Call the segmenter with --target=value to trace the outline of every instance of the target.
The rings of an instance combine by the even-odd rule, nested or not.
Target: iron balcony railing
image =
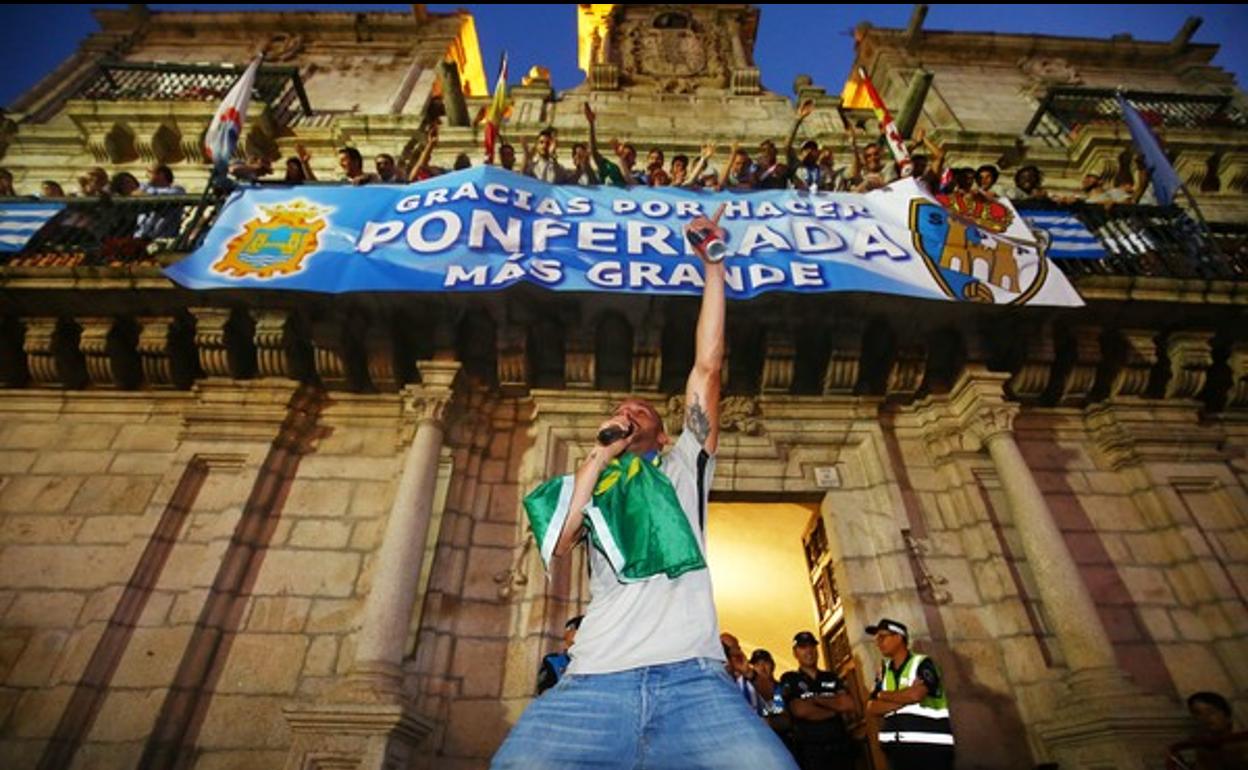
[[[1123,125],[1123,116],[1117,101],[1115,90],[1062,86],[1049,89],[1025,130],[1026,135],[1035,136],[1052,146],[1067,146],[1074,134],[1085,127],[1099,125]],[[1216,95],[1126,91],[1122,94],[1152,126],[1164,128],[1205,129],[1227,128],[1248,129],[1248,116],[1234,106],[1230,95]]]
[[[1184,210],[1176,206],[1162,206],[1115,204],[1109,206],[1085,203],[1062,203],[1046,200],[1015,201],[1016,205],[1029,211],[1046,210],[1068,213],[1080,220],[1100,243],[1106,254],[1102,259],[1076,258],[1054,260],[1065,273],[1073,278],[1094,275],[1106,275],[1215,280],[1248,280],[1248,255],[1245,248],[1248,225],[1216,223],[1205,228]]]
[[[100,63],[96,70],[70,98],[103,101],[194,101],[219,103],[241,75],[245,68],[231,65],[187,64],[155,62],[127,62],[110,60]],[[261,66],[257,74],[252,97],[269,105],[278,123],[286,125],[299,115],[310,115],[312,110],[297,67],[289,66]]]
[[[98,266],[157,265],[162,263],[160,254],[183,253],[194,249],[203,238],[223,201],[219,198],[202,199],[194,195],[146,195],[129,197],[42,199],[38,203],[65,207],[41,225],[17,252],[0,253],[0,264],[12,266]],[[37,199],[27,198],[0,198],[0,212],[4,212],[6,204],[29,204]]]

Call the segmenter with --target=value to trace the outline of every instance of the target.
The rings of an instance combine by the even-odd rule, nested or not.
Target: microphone
[[[609,425],[598,432],[597,439],[599,444],[605,446],[612,444],[621,439],[633,434],[635,426],[630,422],[626,429],[616,425]]]

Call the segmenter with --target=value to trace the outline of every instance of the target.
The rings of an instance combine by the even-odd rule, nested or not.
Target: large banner
[[[358,291],[497,291],[522,281],[561,291],[700,294],[703,267],[682,234],[686,221],[726,205],[720,223],[728,233],[727,281],[731,298],[750,298],[769,291],[808,293],[856,291],[997,304],[1082,305],[1065,276],[1046,258],[1044,242],[1005,200],[961,199],[936,201],[909,178],[863,195],[790,191],[715,193],[669,188],[624,188],[553,185],[487,165],[404,186],[310,186],[249,189],[232,196],[199,249],[166,271],[172,279],[189,288],[264,288],[338,293]]]

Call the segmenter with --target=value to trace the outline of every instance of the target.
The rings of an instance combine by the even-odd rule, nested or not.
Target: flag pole
[[[1182,183],[1179,189],[1184,194],[1199,225],[1208,242],[1213,256],[1221,256],[1221,252],[1216,240],[1214,238],[1211,229],[1200,208],[1194,196],[1190,191],[1186,183]]]
[[[223,177],[222,181],[226,181],[224,174],[220,174],[218,167],[214,165],[211,171],[203,192],[196,206],[195,212],[190,222],[179,239],[177,245],[179,251],[187,251],[189,247],[189,242],[192,238],[203,217],[219,174]]]

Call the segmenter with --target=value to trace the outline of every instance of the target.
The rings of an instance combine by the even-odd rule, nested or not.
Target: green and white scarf
[[[661,574],[671,578],[706,567],[702,552],[670,480],[656,465],[626,451],[610,462],[600,477],[584,513],[584,520],[592,543],[607,559],[621,582],[634,582],[651,578]],[[548,568],[561,532],[570,513],[569,509],[575,478],[570,474],[546,481],[524,498],[524,504],[544,565]]]

